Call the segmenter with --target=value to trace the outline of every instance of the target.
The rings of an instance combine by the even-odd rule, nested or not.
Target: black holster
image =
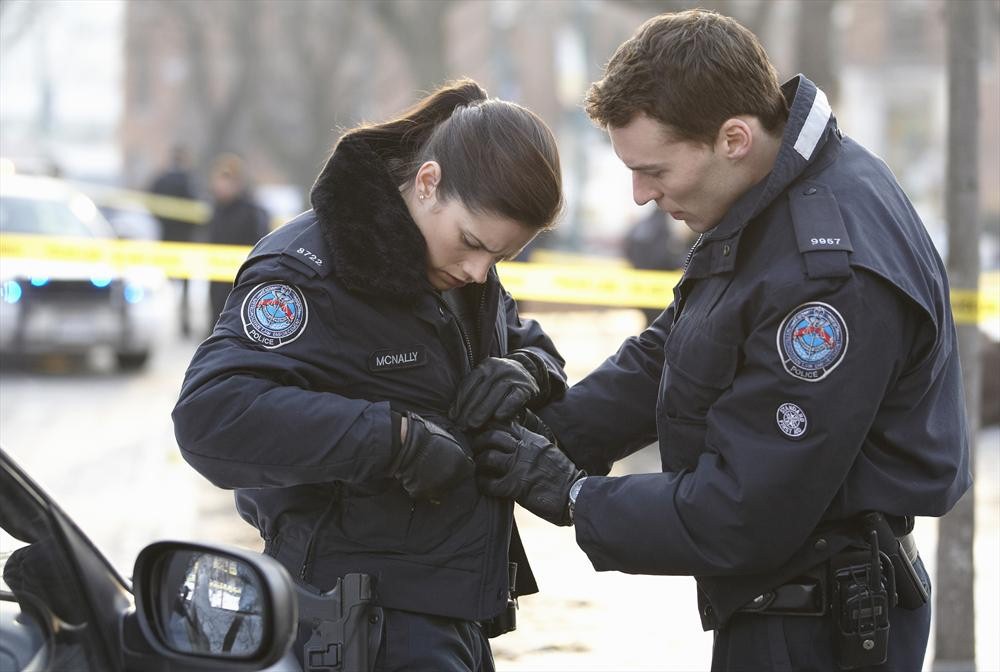
[[[372,605],[374,590],[372,578],[366,574],[347,574],[329,591],[320,594],[299,583],[297,589],[300,622],[313,628],[311,635],[304,645],[302,662],[304,672],[371,672],[381,642],[383,619],[382,609]]]
[[[891,560],[895,578],[895,586],[899,606],[904,609],[913,610],[925,605],[929,598],[927,590],[917,574],[914,564],[918,556],[916,547],[911,535],[912,523],[908,520],[904,534],[898,537],[896,532],[882,513],[872,512],[863,515],[862,519],[866,530],[874,530],[877,534],[879,549]]]

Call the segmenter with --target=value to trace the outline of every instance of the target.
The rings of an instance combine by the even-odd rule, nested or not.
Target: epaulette
[[[296,237],[281,251],[280,262],[289,267],[312,276],[327,277],[331,271],[331,263],[327,246],[320,231],[318,226],[309,226]]]
[[[799,183],[789,192],[790,209],[799,251],[803,257],[807,274],[811,278],[831,278],[846,277],[850,275],[849,255],[853,250],[837,201],[829,187],[823,184],[805,181]]]

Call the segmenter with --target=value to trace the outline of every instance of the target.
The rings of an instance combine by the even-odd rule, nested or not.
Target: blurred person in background
[[[511,595],[537,592],[512,520],[512,500],[482,496],[474,481],[470,433],[493,420],[530,419],[523,407],[541,405],[565,391],[564,361],[538,323],[519,317],[516,304],[500,284],[494,264],[514,256],[540,232],[552,226],[562,206],[559,156],[550,129],[528,109],[488,96],[475,82],[464,80],[439,89],[394,120],[355,128],[342,136],[311,190],[312,208],[259,242],[242,267],[214,332],[193,355],[172,419],[183,457],[217,486],[235,489],[239,514],[261,532],[267,553],[282,563],[298,581],[325,592],[347,573],[360,572],[374,577],[376,598],[371,627],[380,629],[377,670],[494,670],[488,638],[513,629]],[[303,624],[295,651],[301,660],[311,628]],[[510,585],[508,562],[517,562],[516,585]]]
[[[586,98],[588,114],[608,132],[616,153],[632,174],[634,200],[655,203],[700,235],[669,309],[558,400],[539,411],[571,459],[549,440],[517,427],[487,431],[476,441],[478,478],[482,491],[511,498],[555,524],[575,524],[577,541],[598,570],[695,576],[702,626],[715,631],[712,670],[921,670],[931,619],[930,582],[911,535],[914,516],[942,516],[972,484],[961,372],[945,268],[914,209],[885,164],[840,131],[822,91],[802,74],[779,87],[774,68],[754,35],[729,17],[695,10],[653,17],[619,48]],[[663,473],[605,477],[611,463],[658,439]]]
[[[149,187],[149,191],[154,194],[192,200],[196,198],[192,177],[190,155],[186,147],[177,144],[171,151],[169,167],[163,172],[156,176]],[[155,214],[161,226],[161,240],[173,242],[191,242],[194,238],[196,224],[190,221],[174,218],[161,214]],[[188,278],[180,278],[176,281],[180,292],[180,326],[182,335],[186,337],[191,334],[191,324],[189,282]]]
[[[209,179],[209,185],[213,203],[213,209],[207,225],[207,239],[209,243],[229,245],[255,245],[269,230],[267,211],[255,203],[250,192],[244,161],[236,154],[226,153],[218,156],[213,163]],[[213,281],[210,285],[210,325],[214,325],[224,307],[232,287],[232,283]]]

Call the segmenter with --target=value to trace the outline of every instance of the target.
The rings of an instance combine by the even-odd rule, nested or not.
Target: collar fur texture
[[[333,272],[344,286],[353,291],[392,299],[411,300],[431,288],[427,275],[427,252],[424,238],[411,216],[398,188],[393,182],[381,159],[363,137],[356,133],[342,137],[313,187],[310,198],[325,240],[329,248]]]

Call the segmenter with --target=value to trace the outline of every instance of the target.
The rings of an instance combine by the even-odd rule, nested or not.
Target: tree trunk
[[[809,0],[798,5],[798,20],[796,30],[796,68],[825,92],[835,110],[839,92],[837,72],[832,44],[834,30],[832,16],[835,0]]]
[[[979,273],[978,160],[978,2],[948,2],[946,6],[948,21],[948,133],[946,211],[948,219],[948,270],[953,294],[958,298],[978,296]],[[949,514],[940,520],[937,559],[935,652],[934,671],[975,670],[974,542],[974,490],[970,490]],[[970,316],[958,316],[958,335],[966,403],[966,413],[973,453],[979,428],[980,384],[978,310]]]
[[[383,27],[400,46],[407,59],[417,90],[430,91],[444,83],[449,77],[446,55],[447,48],[445,19],[453,4],[452,0],[378,0],[370,5]]]

